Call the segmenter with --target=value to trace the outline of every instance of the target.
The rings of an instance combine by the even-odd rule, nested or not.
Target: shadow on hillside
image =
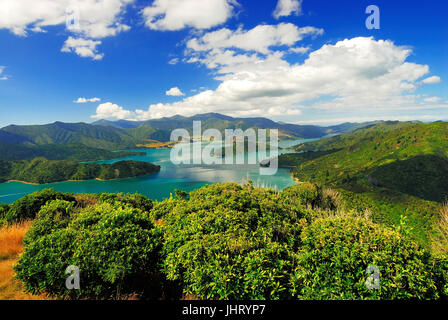
[[[369,172],[369,175],[377,181],[378,186],[387,188],[427,200],[442,202],[448,200],[448,159],[433,155],[421,155],[404,160],[397,161],[376,168]]]

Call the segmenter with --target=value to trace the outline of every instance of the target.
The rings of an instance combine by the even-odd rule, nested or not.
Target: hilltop
[[[294,165],[293,173],[294,177],[302,181],[314,181],[333,186],[341,186],[349,190],[360,192],[365,192],[385,188],[421,198],[426,200],[439,201],[445,200],[448,195],[448,142],[448,122],[439,122],[427,124],[408,122],[386,122],[367,128],[356,130],[350,133],[300,145],[295,150],[303,153],[281,156],[280,164]]]
[[[387,121],[344,134],[299,145],[295,149],[296,153],[281,155],[279,161],[280,166],[290,167],[293,177],[300,181],[309,181],[336,189],[348,199],[349,207],[355,210],[367,210],[372,213],[374,220],[391,226],[400,224],[402,217],[406,218],[412,228],[412,235],[423,245],[427,245],[437,234],[435,226],[439,220],[439,208],[448,197],[448,122],[423,123]]]

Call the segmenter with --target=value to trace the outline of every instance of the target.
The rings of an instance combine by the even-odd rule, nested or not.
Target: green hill
[[[50,144],[83,144],[90,147],[112,150],[131,148],[135,147],[135,138],[123,129],[102,126],[98,126],[82,123],[76,123],[72,124],[68,123],[56,122],[52,124],[40,125],[19,126],[13,125],[3,128],[2,131],[19,136],[23,137],[35,144],[39,145]]]
[[[108,150],[90,147],[80,144],[69,144],[65,145],[61,144],[32,145],[28,144],[0,144],[0,160],[30,160],[39,157],[43,157],[49,160],[63,160],[86,161],[106,160],[119,158],[134,155],[144,155],[144,153],[132,152],[113,152]]]
[[[279,129],[281,139],[292,138],[316,138],[331,134],[343,133],[361,127],[369,126],[369,123],[362,124],[348,123],[331,127],[308,126],[280,123],[264,118],[235,118],[215,113],[210,113],[188,117],[177,116],[145,121],[129,121],[123,120],[115,121],[99,120],[92,124],[80,123],[67,123],[59,122],[43,125],[11,125],[0,129],[0,151],[5,153],[0,159],[7,160],[25,160],[40,156],[56,160],[96,160],[113,158],[106,152],[102,155],[98,149],[113,151],[136,148],[137,145],[144,145],[150,140],[165,142],[170,140],[171,132],[176,129],[187,129],[193,136],[193,121],[201,121],[202,131],[213,128],[220,130],[223,135],[226,129]],[[79,151],[70,149],[79,148]],[[57,157],[52,155],[57,153]]]
[[[131,161],[122,161],[111,164],[98,164],[94,163],[86,164],[81,164],[75,161],[63,160],[55,161],[42,158],[37,158],[32,160],[10,161],[4,161],[0,160],[0,182],[4,182],[10,180],[16,180],[31,183],[43,184],[71,180],[87,180],[94,179],[107,180],[127,178],[141,176],[160,171],[160,167],[147,162]]]
[[[301,154],[285,155],[280,158],[280,165],[295,165],[293,172],[294,177],[302,181],[315,181],[326,185],[341,186],[349,190],[360,192],[372,191],[379,188],[386,188],[422,198],[427,200],[440,201],[445,200],[448,194],[448,137],[448,122],[439,122],[430,124],[389,122],[379,124],[369,128],[357,130],[347,134],[300,145],[296,150],[306,153]]]
[[[438,220],[441,203],[448,199],[448,123],[440,122],[427,124],[407,122],[385,122],[342,135],[303,144],[295,148],[299,153],[281,155],[279,161],[280,166],[290,167],[294,177],[300,181],[309,181],[337,189],[346,200],[348,207],[359,211],[367,210],[373,214],[373,219],[391,226],[398,225],[402,216],[406,217],[413,229],[412,234],[423,245],[427,245],[435,234],[434,227]]]

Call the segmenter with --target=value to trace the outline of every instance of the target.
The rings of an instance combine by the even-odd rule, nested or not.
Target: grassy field
[[[0,300],[42,300],[47,298],[43,295],[38,296],[25,293],[22,284],[17,280],[14,277],[13,265],[17,262],[19,255],[23,252],[22,241],[26,233],[29,229],[31,225],[31,221],[16,224],[6,227],[2,227],[0,230]]]

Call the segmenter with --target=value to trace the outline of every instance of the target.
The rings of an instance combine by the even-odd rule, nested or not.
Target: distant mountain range
[[[34,156],[43,156],[51,158],[52,153],[49,146],[57,146],[64,145],[77,146],[82,149],[82,153],[97,154],[102,150],[112,151],[136,148],[137,145],[146,143],[154,140],[164,142],[169,141],[172,130],[183,128],[192,133],[193,121],[202,121],[202,131],[211,128],[219,129],[223,134],[225,129],[241,129],[245,130],[249,128],[278,129],[282,138],[318,138],[328,135],[333,135],[345,133],[361,128],[365,128],[373,125],[378,122],[354,123],[347,123],[326,127],[310,125],[299,125],[276,122],[269,119],[260,117],[254,118],[235,118],[216,113],[209,113],[187,117],[179,116],[143,121],[134,121],[120,120],[116,121],[100,120],[91,124],[83,123],[67,123],[59,122],[43,125],[11,125],[0,129],[0,158],[5,160],[6,152],[10,160],[30,159]],[[83,159],[82,155],[71,153],[71,159]],[[58,161],[61,157],[61,147],[58,147]]]
[[[91,124],[124,129],[126,129],[135,136],[142,137],[140,134],[146,131],[151,132],[150,128],[155,130],[159,135],[164,137],[159,141],[168,141],[170,133],[175,129],[179,128],[192,129],[192,121],[202,121],[202,129],[205,130],[211,128],[215,128],[219,130],[230,129],[241,129],[245,130],[251,128],[277,129],[284,135],[296,138],[319,138],[331,134],[336,134],[345,133],[355,129],[368,126],[378,122],[354,123],[344,123],[339,125],[326,127],[311,125],[300,125],[277,122],[263,117],[247,118],[235,118],[217,113],[208,113],[187,117],[179,116],[143,121],[132,121],[120,120],[116,121],[100,120]],[[156,138],[149,138],[156,140]]]

